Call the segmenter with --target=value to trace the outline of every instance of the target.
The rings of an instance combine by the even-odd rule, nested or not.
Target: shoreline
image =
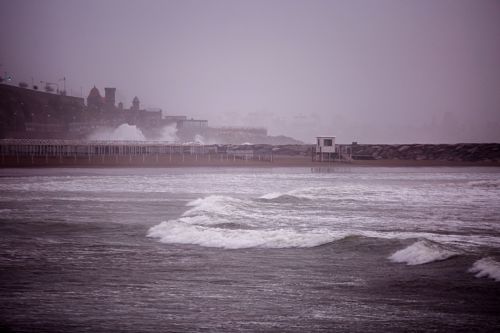
[[[0,169],[11,168],[166,168],[187,167],[191,168],[204,167],[242,167],[269,168],[298,167],[319,168],[342,167],[500,167],[500,162],[494,161],[456,161],[434,160],[412,160],[390,159],[368,160],[336,161],[321,162],[311,161],[310,157],[298,156],[274,156],[272,161],[249,160],[243,159],[221,159],[189,155],[181,156],[161,157],[142,155],[123,157],[109,155],[95,158],[65,156],[51,157],[13,156],[3,157],[0,161]]]

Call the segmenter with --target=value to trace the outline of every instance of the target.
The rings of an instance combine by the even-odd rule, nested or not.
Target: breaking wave
[[[330,195],[334,194],[331,188],[317,187],[308,187],[282,192],[274,192],[268,193],[263,195],[258,198],[260,201],[279,202],[289,202],[300,201],[305,202],[316,199],[324,199],[326,198],[331,199]]]
[[[295,202],[307,200],[311,200],[312,198],[308,196],[304,196],[296,195],[285,193],[271,193],[264,195],[259,198],[261,201],[276,202],[284,202],[282,203],[291,202]]]
[[[398,251],[391,255],[389,259],[395,262],[401,263],[405,263],[408,265],[417,265],[424,264],[436,261],[442,261],[459,254],[460,253],[442,245],[428,240],[420,240],[405,248]]]
[[[178,218],[166,221],[149,229],[148,236],[169,244],[194,244],[203,246],[227,248],[270,247],[280,248],[287,247],[312,247],[326,244],[350,236],[356,236],[385,239],[414,239],[419,240],[406,248],[396,252],[389,257],[391,261],[406,263],[410,265],[417,265],[446,259],[482,245],[500,247],[500,238],[493,236],[479,235],[466,235],[452,232],[446,233],[438,233],[431,230],[416,230],[412,229],[391,230],[385,229],[385,224],[376,216],[368,220],[362,219],[353,223],[331,209],[333,197],[323,200],[325,190],[306,188],[285,192],[275,192],[252,198],[239,198],[226,195],[211,195],[193,200],[186,204],[187,210]],[[346,201],[346,196],[340,193],[335,200],[342,202]]]
[[[217,195],[212,195],[207,197],[194,200],[190,202],[185,205],[192,208],[185,212],[182,216],[195,216],[203,214],[225,216],[232,215],[236,213],[241,213],[241,212],[245,205],[245,201],[240,199],[234,198],[229,196]]]
[[[270,209],[270,203],[259,198],[255,199],[242,199],[221,195],[212,195],[207,197],[194,200],[186,204],[189,208],[180,218],[163,222],[149,229],[147,236],[159,239],[162,243],[177,244],[191,244],[210,247],[232,249],[256,247],[266,248],[312,247],[325,244],[336,240],[345,237],[347,233],[340,233],[319,228],[312,230],[308,228],[302,228],[289,223],[293,216],[287,216],[287,210],[283,207],[279,207],[275,210]],[[271,200],[284,197],[282,195],[270,196]]]
[[[488,277],[493,279],[498,282],[500,282],[500,263],[496,261],[491,257],[487,257],[479,260],[474,263],[472,267],[467,271],[474,273],[477,278]]]
[[[313,232],[300,232],[292,230],[280,229],[257,230],[237,228],[237,229],[223,227],[219,224],[210,227],[199,225],[192,225],[173,220],[164,222],[151,228],[148,233],[148,237],[158,238],[162,243],[191,244],[209,247],[216,247],[230,249],[253,248],[255,247],[262,248],[312,247],[321,245],[336,240],[335,237],[327,233],[319,231]]]

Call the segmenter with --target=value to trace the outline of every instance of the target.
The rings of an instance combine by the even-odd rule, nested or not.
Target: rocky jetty
[[[458,144],[404,144],[396,145],[382,144],[378,145],[374,144],[352,144],[352,151],[353,159],[363,160],[422,160],[445,161],[482,162],[500,162],[500,144],[496,143],[478,144],[480,143],[462,143]]]
[[[354,160],[397,160],[420,161],[432,161],[473,162],[500,162],[500,144],[496,143],[463,143],[459,144],[363,144],[339,145],[343,147],[352,149],[352,156]],[[255,154],[271,154],[278,156],[310,157],[313,153],[315,145],[272,145],[262,144],[260,145],[225,145],[219,146],[219,149],[243,150],[251,150]]]

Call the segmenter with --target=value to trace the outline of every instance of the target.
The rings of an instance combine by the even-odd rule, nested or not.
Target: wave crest
[[[469,181],[467,184],[470,186],[474,187],[491,188],[499,188],[500,186],[500,180],[477,180],[475,181]]]
[[[240,211],[246,203],[242,200],[238,199],[228,196],[218,195],[213,195],[206,197],[197,199],[187,203],[187,206],[191,208],[182,215],[185,216],[190,216],[206,214],[215,215],[231,215],[236,211]]]
[[[301,232],[293,230],[279,229],[267,230],[220,228],[215,225],[215,228],[206,226],[188,224],[173,220],[175,221],[166,221],[149,229],[148,233],[148,237],[158,238],[160,242],[171,244],[188,244],[229,249],[254,248],[278,248],[301,247],[314,247],[331,242],[342,237],[333,235],[320,230],[313,232]]]
[[[295,203],[307,201],[312,199],[308,197],[304,196],[300,196],[288,194],[275,193],[271,193],[260,197],[259,200],[260,201],[278,203]]]
[[[403,249],[396,252],[389,257],[390,260],[400,263],[405,263],[408,265],[417,265],[424,264],[436,261],[442,261],[459,254],[458,252],[431,241],[427,240],[420,240]]]

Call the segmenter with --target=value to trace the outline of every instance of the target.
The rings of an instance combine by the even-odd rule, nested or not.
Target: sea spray
[[[146,139],[140,128],[134,125],[123,124],[113,129],[111,128],[99,129],[90,134],[88,137],[89,140],[110,141],[146,141]],[[177,142],[179,139],[177,135],[177,130],[176,125],[172,124],[163,127],[160,132],[158,137],[155,138],[156,141]]]
[[[196,134],[194,138],[194,142],[200,144],[205,144],[205,139],[202,135],[198,134]]]
[[[113,141],[145,141],[145,138],[142,132],[138,127],[126,124],[123,124],[114,129],[104,129],[98,130],[92,133],[88,138],[90,140]]]
[[[177,128],[175,124],[171,124],[163,127],[160,133],[160,137],[159,140],[161,141],[174,142],[179,141],[179,139],[177,135]]]

